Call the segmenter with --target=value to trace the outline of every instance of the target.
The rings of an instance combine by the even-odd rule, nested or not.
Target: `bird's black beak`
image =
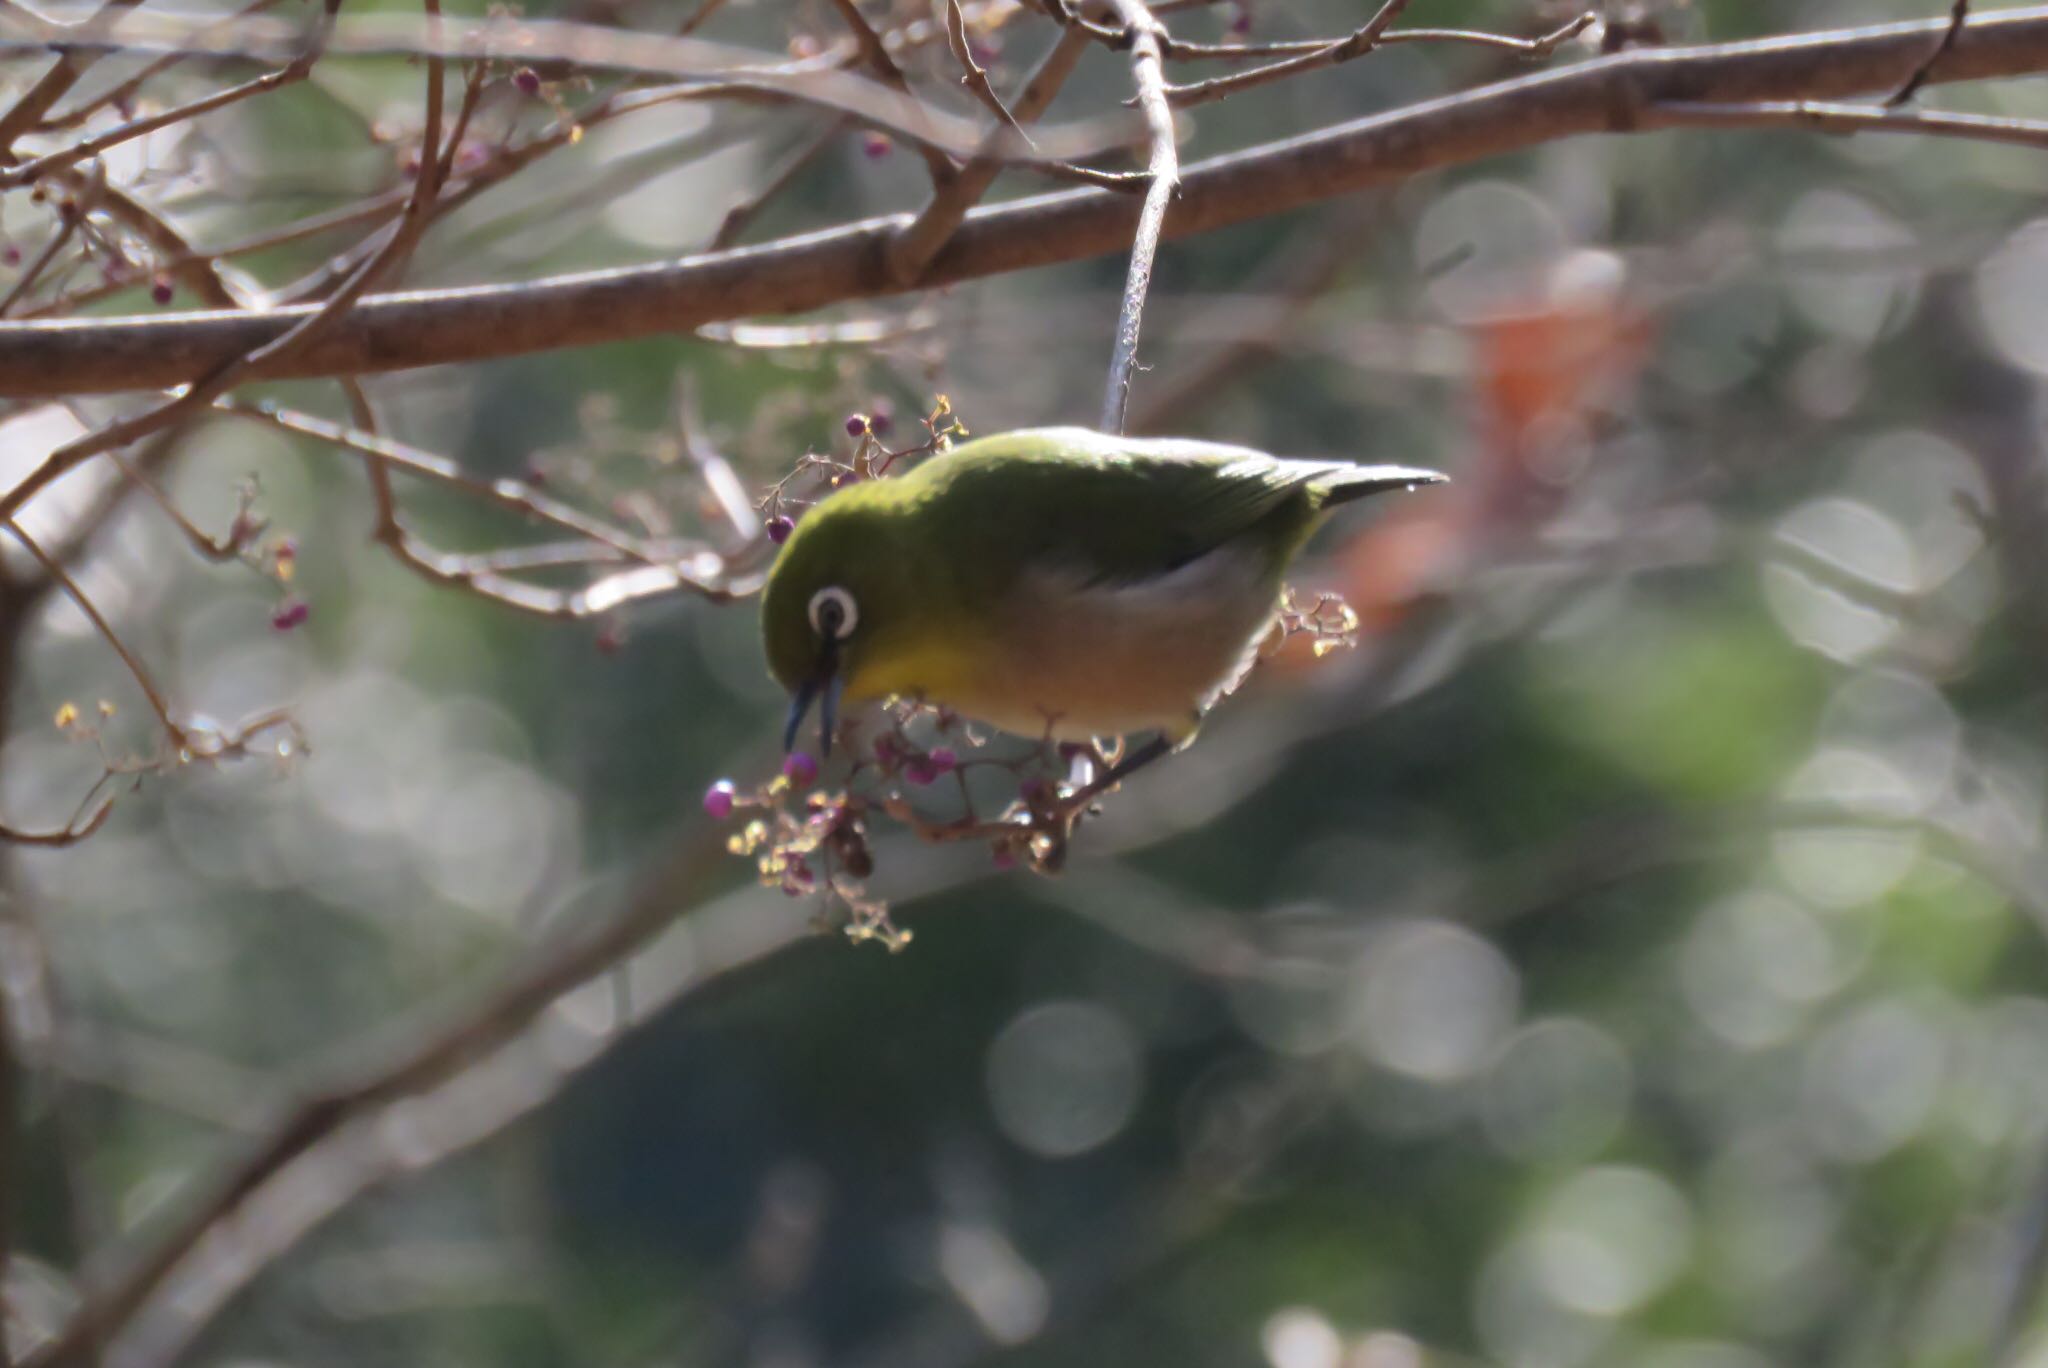
[[[801,684],[792,699],[784,736],[785,753],[793,749],[800,729],[814,701],[819,704],[821,758],[829,758],[837,722],[838,705],[843,684],[837,672],[837,642],[827,641],[821,651],[817,668],[812,677]]]

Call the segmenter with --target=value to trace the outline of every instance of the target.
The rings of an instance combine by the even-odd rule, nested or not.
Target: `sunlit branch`
[[[1628,51],[1187,166],[1165,228],[1176,235],[1224,227],[1414,175],[1585,133],[1638,131],[1658,103],[1835,99],[1891,89],[1921,61],[1945,20],[1713,46]],[[558,277],[519,285],[416,292],[367,300],[310,344],[248,367],[247,375],[317,375],[440,364],[659,334],[760,314],[800,312],[904,289],[876,268],[877,254],[910,220],[897,216],[678,262]],[[254,349],[311,316],[305,306],[255,316],[195,315],[84,322],[0,324],[0,394],[81,393],[174,385]],[[971,212],[916,286],[937,285],[1126,249],[1139,211],[1129,196],[1086,189],[1029,198]],[[2048,68],[2048,6],[1984,16],[1967,26],[1932,78],[1936,82],[2026,74]]]
[[[2048,148],[2048,121],[1975,114],[1811,101],[1791,101],[1748,104],[1660,103],[1647,111],[1646,124],[1663,127],[1769,128],[1798,127],[1835,134],[1891,133]]]
[[[1167,101],[1160,41],[1163,28],[1142,0],[1110,0],[1131,35],[1131,61],[1139,106],[1145,115],[1150,141],[1148,164],[1149,184],[1135,229],[1124,293],[1118,316],[1100,426],[1104,432],[1122,432],[1137,355],[1143,312],[1169,203],[1180,178],[1175,122]],[[1388,0],[1390,9],[1401,0]]]
[[[1460,30],[1423,30],[1385,31],[1386,9],[1347,38],[1315,47],[1294,57],[1265,66],[1204,81],[1168,87],[1167,96],[1175,107],[1192,107],[1302,73],[1347,62],[1385,46],[1406,42],[1455,42],[1503,48],[1531,60],[1549,57],[1559,47],[1596,23],[1598,15],[1589,11],[1543,35],[1528,39]],[[1183,51],[1183,55],[1228,56],[1228,49],[1210,48],[1197,54]]]

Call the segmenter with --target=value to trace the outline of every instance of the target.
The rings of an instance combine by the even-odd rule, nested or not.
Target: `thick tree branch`
[[[1948,25],[1945,19],[1733,44],[1625,52],[1235,153],[1187,167],[1164,229],[1172,236],[1223,227],[1415,175],[1580,134],[1635,131],[1654,124],[1658,105],[1836,99],[1891,90],[1910,76]],[[754,247],[647,266],[550,278],[526,284],[392,294],[360,300],[313,342],[238,376],[324,376],[468,361],[661,334],[754,315],[801,312],[912,288],[889,279],[888,242],[910,220],[900,214]],[[114,391],[181,384],[252,351],[313,314],[303,306],[252,317],[220,314],[0,324],[0,394],[15,396]],[[1128,195],[1085,189],[1030,198],[974,212],[914,286],[931,286],[1104,254],[1127,246],[1141,207]],[[1937,82],[2016,76],[2048,71],[2048,5],[1984,16],[1965,27],[1931,79]]]

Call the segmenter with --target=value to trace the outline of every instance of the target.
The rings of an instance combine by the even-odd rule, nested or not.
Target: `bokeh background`
[[[698,801],[712,779],[772,774],[783,701],[764,675],[752,609],[673,597],[599,624],[545,624],[410,576],[375,546],[361,469],[329,449],[225,419],[187,443],[166,479],[181,507],[217,529],[253,473],[274,527],[295,537],[306,623],[277,630],[275,583],[194,557],[153,507],[137,502],[97,541],[80,577],[189,713],[226,719],[289,703],[312,750],[148,780],[78,849],[8,852],[4,987],[25,1058],[8,1184],[17,1336],[62,1318],[84,1254],[148,1232],[277,1109],[448,1019],[545,938],[612,914],[663,867],[672,928],[452,1085],[349,1126],[199,1257],[124,1340],[125,1362],[619,1364],[1661,1368],[2048,1363],[2048,977],[2042,716],[2048,693],[2047,158],[2021,147],[1727,131],[1580,139],[1165,248],[1132,411],[1146,429],[1445,468],[1454,487],[1348,513],[1320,541],[1302,583],[1347,594],[1367,623],[1356,652],[1271,661],[1186,752],[1118,793],[1055,881],[885,835],[871,885],[916,937],[903,954],[848,943],[714,850]],[[942,392],[976,432],[1094,414],[1124,262],[1107,259],[842,311],[882,341],[793,347],[771,332],[644,342],[370,380],[387,432],[481,473],[528,477],[655,532],[703,525],[703,491],[679,441],[684,388],[716,446],[758,490],[807,452],[845,452],[845,416],[888,411],[900,436]],[[435,229],[407,278],[419,285],[511,280],[691,251],[819,122],[790,110],[678,106],[606,127]],[[324,62],[312,81],[135,149],[137,182],[196,240],[215,245],[399,184],[420,73],[403,62]],[[0,800],[12,820],[61,819],[102,760],[52,719],[74,701],[121,755],[150,745],[147,709],[81,615],[53,596],[15,660]],[[1186,156],[1244,145],[1519,72],[1499,53],[1415,45],[1194,111]],[[918,158],[847,133],[765,211],[754,238],[922,203]],[[1928,2],[1713,3],[1636,6],[1674,42],[1931,15]],[[829,9],[731,1],[714,36],[773,50],[832,26]],[[446,493],[405,486],[410,516],[446,545],[501,545],[507,526]],[[1255,38],[1344,32],[1361,12],[1335,0],[1246,0]],[[1440,0],[1410,21],[1532,32],[1569,14],[1523,3]],[[12,410],[0,459],[18,472],[78,422],[57,406]],[[987,39],[1000,85],[1029,69],[1050,26],[1025,15]],[[1114,106],[1129,71],[1091,53],[1054,114]],[[1938,93],[1945,107],[2048,115],[2037,81]],[[255,281],[288,282],[338,248],[317,238],[241,261]],[[659,28],[672,6],[618,3],[575,17]],[[339,415],[333,388],[306,383],[272,397]],[[1177,31],[1221,38],[1238,11],[1220,5]],[[10,205],[6,234],[34,243],[38,210]]]

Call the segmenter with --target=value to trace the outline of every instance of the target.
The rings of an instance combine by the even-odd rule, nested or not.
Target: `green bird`
[[[821,710],[823,752],[829,754],[840,702],[911,695],[1016,734],[1079,740],[1157,731],[1152,755],[1189,740],[1210,705],[1243,675],[1277,612],[1284,573],[1331,507],[1366,495],[1443,481],[1437,472],[1397,466],[1283,459],[1248,448],[1191,440],[1120,437],[1078,428],[1042,428],[995,434],[934,455],[905,475],[845,485],[808,511],[788,537],[764,587],[762,624],[769,670],[793,696],[784,739],[790,749],[812,704]]]

